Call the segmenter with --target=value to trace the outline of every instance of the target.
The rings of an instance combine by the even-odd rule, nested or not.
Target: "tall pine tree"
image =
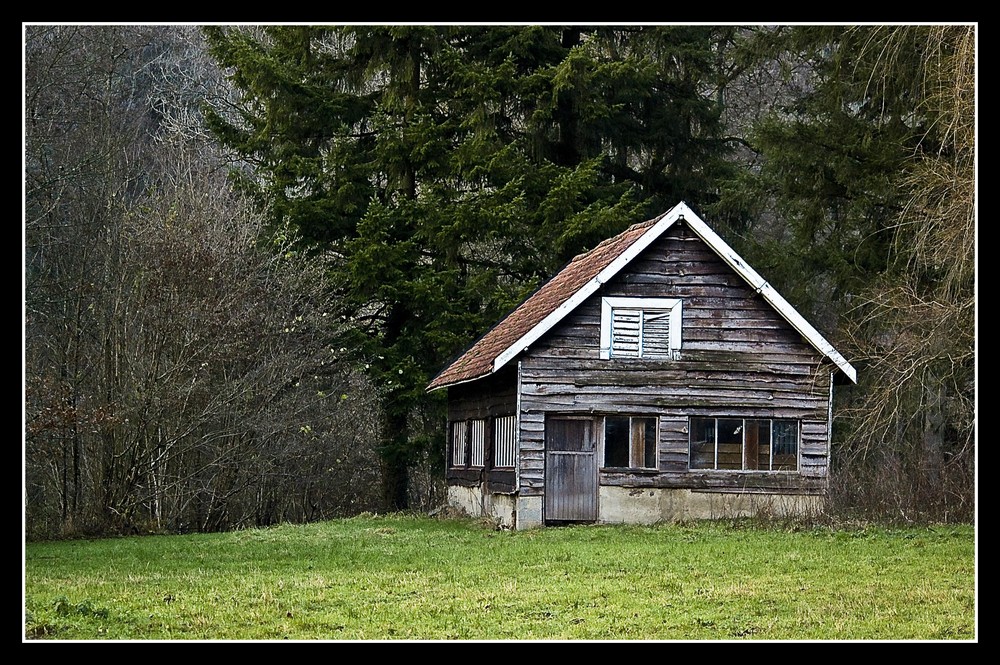
[[[439,368],[570,257],[629,224],[683,199],[710,203],[714,176],[725,167],[726,145],[718,139],[720,108],[705,84],[715,63],[717,32],[707,28],[603,28],[572,26],[282,26],[250,29],[207,28],[212,52],[245,96],[240,109],[216,109],[209,114],[216,136],[244,160],[243,182],[268,209],[274,232],[294,235],[306,247],[334,256],[330,279],[353,310],[353,338],[344,341],[381,389],[385,416],[381,449],[387,508],[407,507],[407,472],[414,450],[409,424],[413,411],[428,400],[423,387]]]

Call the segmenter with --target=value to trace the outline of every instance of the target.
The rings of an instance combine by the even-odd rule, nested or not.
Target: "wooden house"
[[[834,384],[856,381],[856,371],[837,350],[683,202],[657,218],[633,226],[575,258],[433,379],[427,390],[448,390],[448,495],[450,505],[517,529],[571,522],[638,523],[752,515],[809,515],[821,512],[828,484]]]

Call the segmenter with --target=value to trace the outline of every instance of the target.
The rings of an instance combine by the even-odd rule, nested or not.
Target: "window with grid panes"
[[[797,420],[729,417],[691,417],[689,427],[689,469],[704,469],[754,471],[798,471],[799,433],[799,424]]]

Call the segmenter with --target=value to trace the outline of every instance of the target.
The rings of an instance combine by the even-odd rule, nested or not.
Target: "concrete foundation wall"
[[[448,487],[448,504],[470,516],[492,519],[498,522],[503,528],[515,528],[515,499],[514,495],[485,493],[478,487],[468,487],[452,485]]]
[[[543,526],[543,502],[542,497],[519,497],[517,503],[516,528],[519,530],[529,529]]]
[[[601,486],[599,490],[599,523],[619,523],[650,524],[658,522],[760,516],[808,516],[822,513],[825,497],[809,495],[746,494],[696,492],[685,489],[648,488],[644,489],[612,486]]]
[[[697,492],[685,489],[648,488],[644,489],[602,485],[599,490],[599,503],[598,522],[606,524],[649,524],[692,520],[763,516],[787,517],[819,515],[824,509],[824,497],[807,495],[748,494]],[[478,487],[450,486],[448,490],[448,502],[450,506],[470,516],[495,520],[501,527],[522,530],[544,526],[543,497],[517,497],[513,495],[485,493]]]

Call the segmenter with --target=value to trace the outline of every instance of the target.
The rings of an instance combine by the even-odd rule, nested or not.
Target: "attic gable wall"
[[[679,224],[673,227],[617,276],[581,305],[562,322],[533,345],[529,353],[535,357],[544,356],[547,348],[562,357],[599,359],[600,303],[603,296],[678,298],[684,301],[683,354],[684,359],[725,362],[739,356],[740,362],[760,360],[759,354],[779,355],[812,365],[821,360],[820,354],[777,312],[685,225]]]

